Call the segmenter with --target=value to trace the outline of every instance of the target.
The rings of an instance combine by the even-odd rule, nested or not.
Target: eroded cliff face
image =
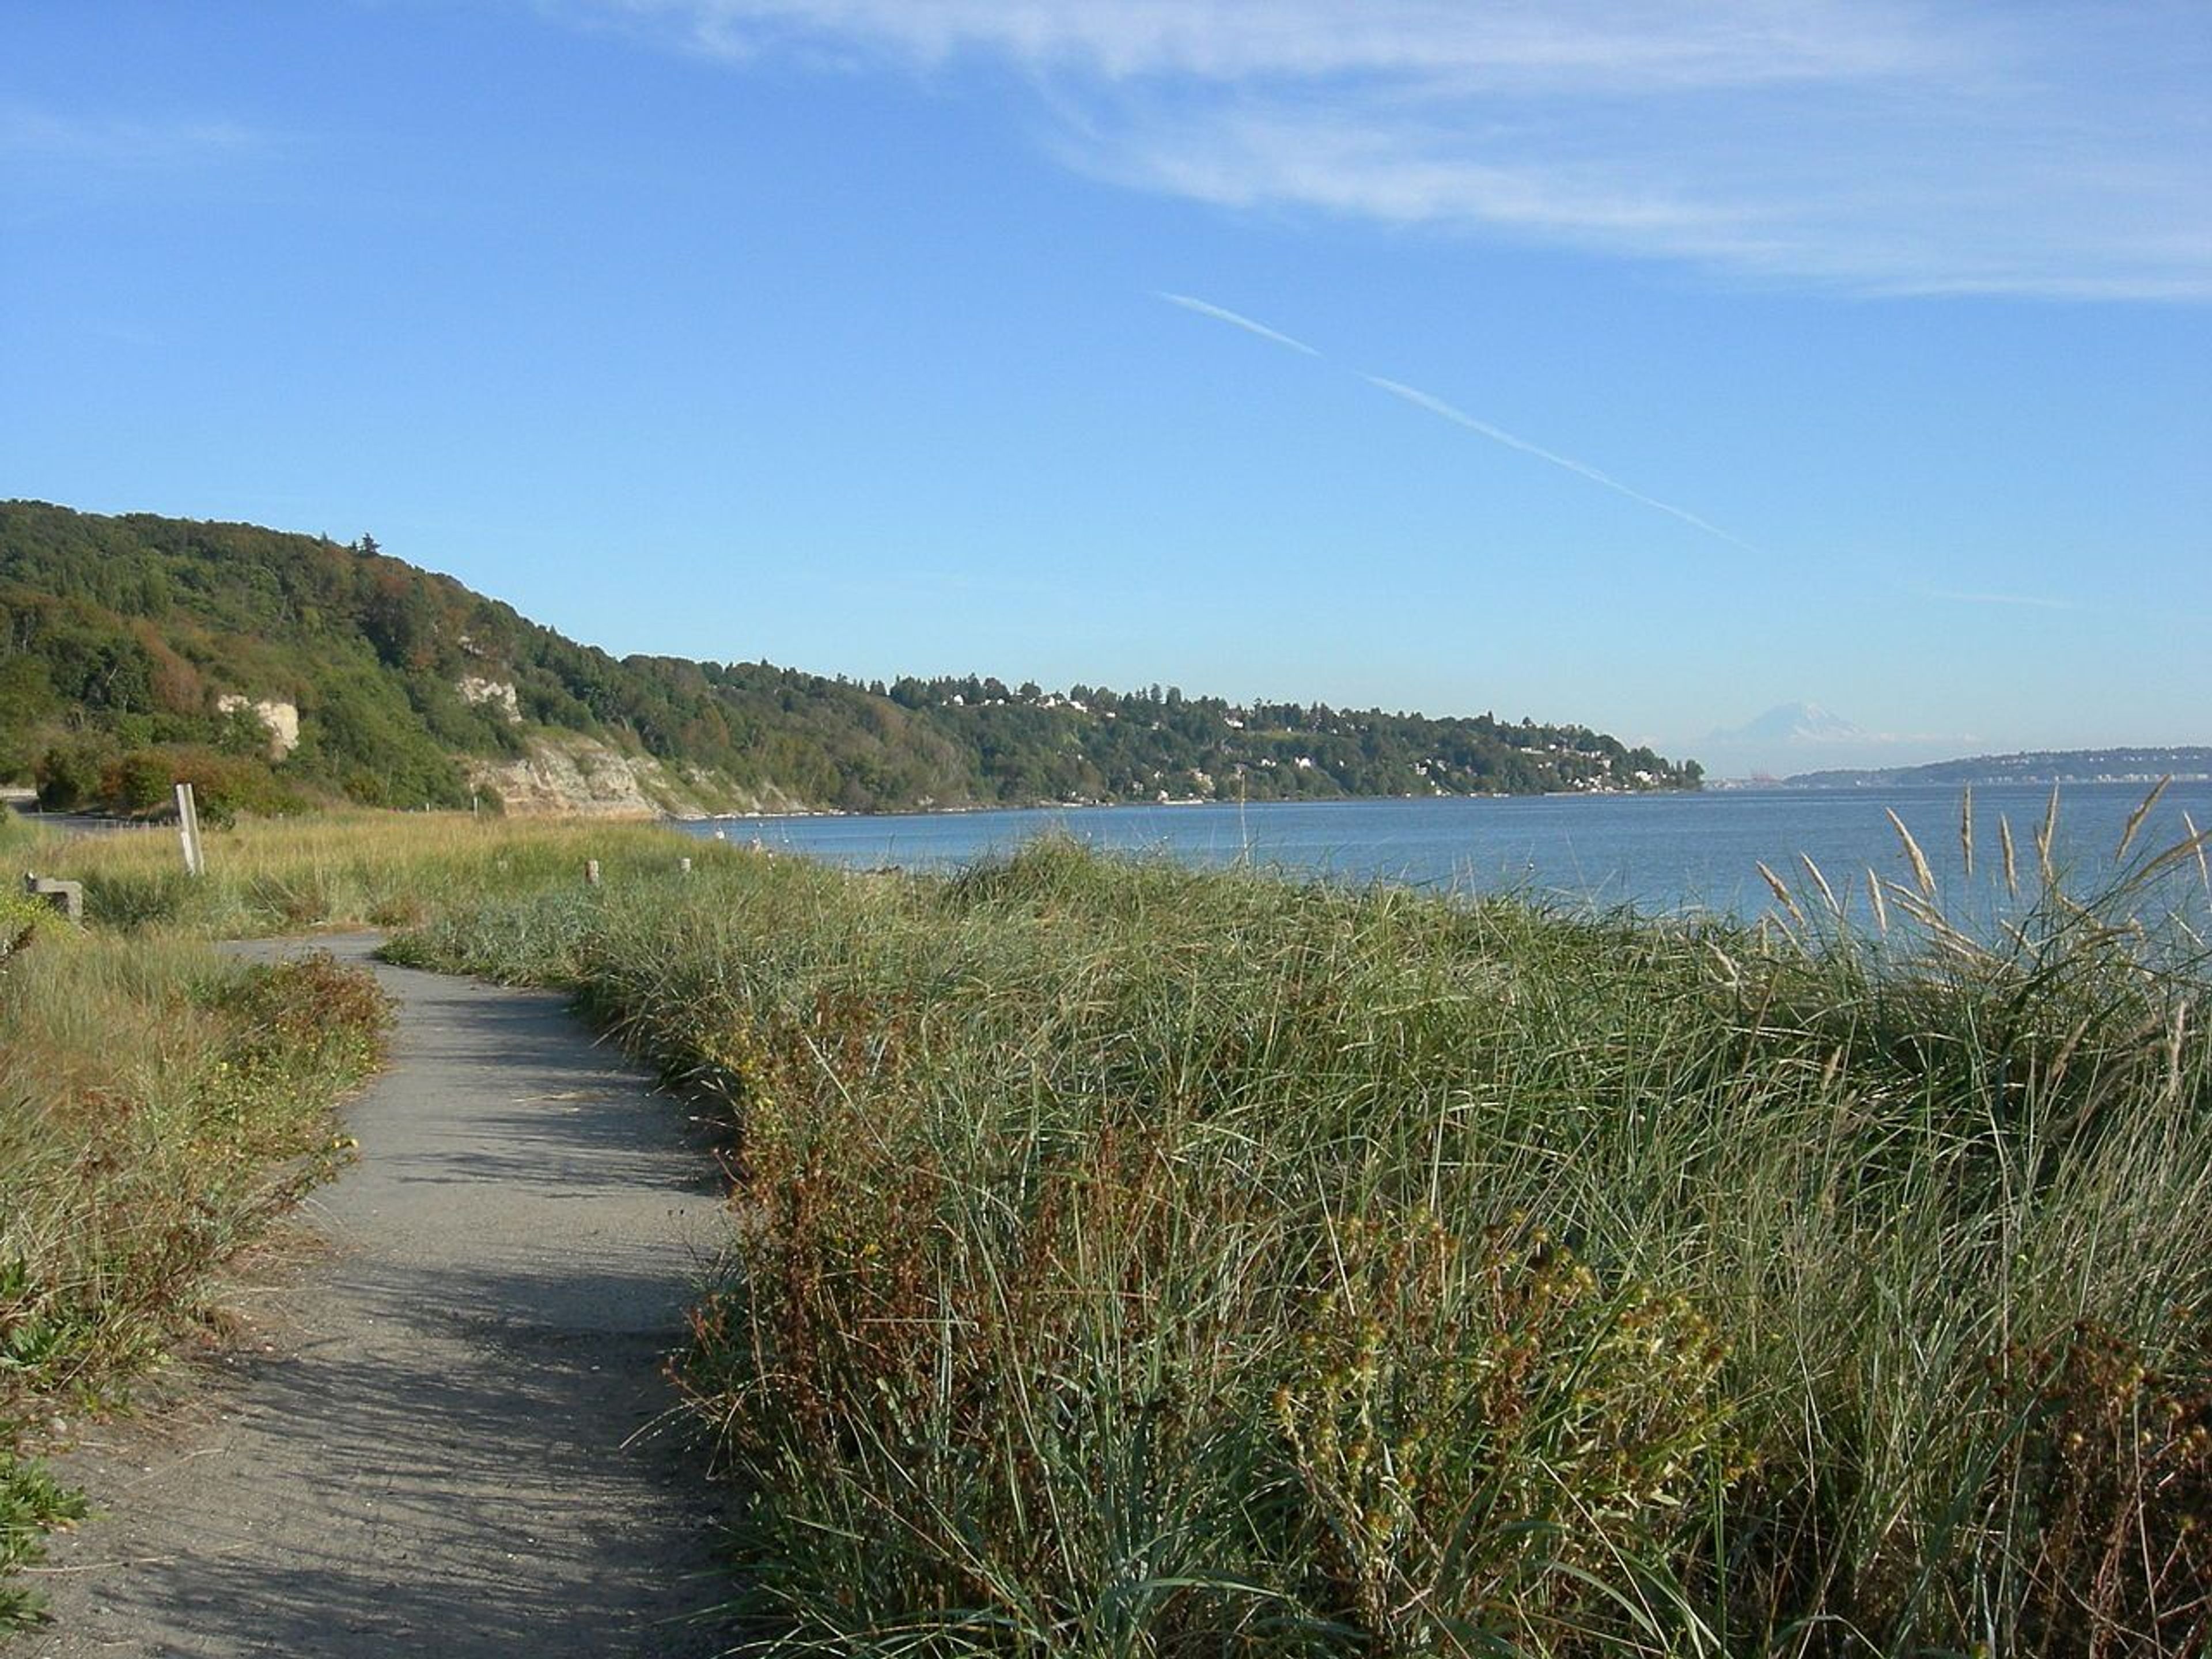
[[[509,815],[646,818],[663,816],[700,817],[726,813],[805,811],[809,805],[775,787],[745,790],[699,768],[676,769],[649,757],[626,754],[587,736],[542,734],[532,738],[526,756],[509,761],[472,760],[464,763],[471,786],[497,795]]]
[[[522,720],[517,687],[512,681],[501,681],[477,676],[465,676],[455,683],[455,690],[463,699],[472,705],[491,704],[495,706],[509,724],[520,724]]]
[[[248,709],[258,719],[268,734],[270,759],[282,761],[298,747],[300,740],[300,717],[298,707],[290,702],[273,699],[256,700],[238,693],[226,693],[216,698],[216,708],[224,714]]]

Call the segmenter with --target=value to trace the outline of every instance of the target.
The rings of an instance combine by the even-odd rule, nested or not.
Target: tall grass
[[[453,812],[404,814],[361,811],[279,820],[249,820],[204,832],[206,875],[187,875],[173,835],[152,831],[50,842],[40,859],[40,872],[82,881],[88,920],[96,927],[127,931],[167,928],[214,937],[247,937],[335,926],[403,927],[426,918],[448,902],[471,902],[583,883],[586,861],[598,860],[610,882],[646,872],[672,873],[681,856],[705,864],[733,855],[723,843],[698,842],[653,824],[514,819]]]
[[[747,1498],[743,1600],[776,1646],[846,1653],[2184,1654],[2203,1650],[2212,1573],[2212,1350],[2198,1314],[2212,1288],[2212,1056],[2198,1017],[2207,978],[2185,932],[2154,939],[2053,887],[1999,947],[1973,945],[1917,887],[1889,939],[1847,933],[1837,904],[1780,929],[1651,921],[1114,863],[1051,843],[949,881],[858,877],[734,855],[695,879],[461,905],[402,943],[413,960],[576,988],[588,1006],[670,1075],[727,1098],[744,1126],[739,1267],[699,1310],[687,1384]]]

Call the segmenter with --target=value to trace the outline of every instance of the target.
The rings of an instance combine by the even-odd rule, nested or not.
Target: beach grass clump
[[[727,1102],[741,1136],[735,1268],[701,1304],[684,1382],[744,1497],[743,1602],[785,1646],[852,1653],[1856,1654],[2196,1651],[2208,1635],[2201,1309],[2212,1288],[2212,1060],[2201,1025],[2203,961],[2086,903],[2021,928],[2018,947],[1964,951],[1923,922],[1885,939],[1324,887],[1111,860],[1049,842],[950,879],[863,876],[736,854],[695,879],[459,904],[400,945],[410,960],[564,985],[664,1073]]]
[[[40,1532],[82,1511],[81,1502],[56,1485],[32,1455],[54,1435],[53,1421],[106,1406],[203,1315],[208,1273],[347,1154],[332,1103],[374,1066],[389,1008],[368,976],[319,957],[259,966],[219,957],[204,942],[168,934],[86,934],[45,912],[21,935],[8,904],[0,902],[0,927],[16,942],[0,964],[0,1572],[32,1557]],[[0,1583],[0,1626],[32,1615],[32,1597],[20,1584]]]

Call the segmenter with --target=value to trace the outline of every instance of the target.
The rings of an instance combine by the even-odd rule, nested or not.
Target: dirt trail
[[[44,1659],[131,1656],[697,1656],[720,1649],[709,1611],[729,1585],[714,1554],[714,1504],[672,1430],[652,1431],[674,1400],[659,1362],[678,1342],[688,1290],[720,1231],[717,1182],[705,1151],[686,1144],[680,1114],[566,1015],[559,998],[380,966],[402,1010],[390,1071],[347,1110],[361,1161],[310,1200],[310,1222],[329,1248],[250,1310],[251,1343],[173,1424],[97,1430],[66,1467],[112,1514],[54,1543],[44,1579],[58,1621],[4,1648]],[[315,942],[363,961],[372,939]]]

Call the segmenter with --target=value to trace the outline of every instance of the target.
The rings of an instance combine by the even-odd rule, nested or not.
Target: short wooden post
[[[193,787],[190,782],[179,781],[173,787],[185,866],[189,874],[198,877],[204,875],[204,860]]]
[[[693,866],[693,860],[688,856],[679,858],[679,872],[687,876],[691,873]]]
[[[599,860],[593,859],[586,860],[585,872],[587,885],[596,888],[601,884],[601,867]]]

